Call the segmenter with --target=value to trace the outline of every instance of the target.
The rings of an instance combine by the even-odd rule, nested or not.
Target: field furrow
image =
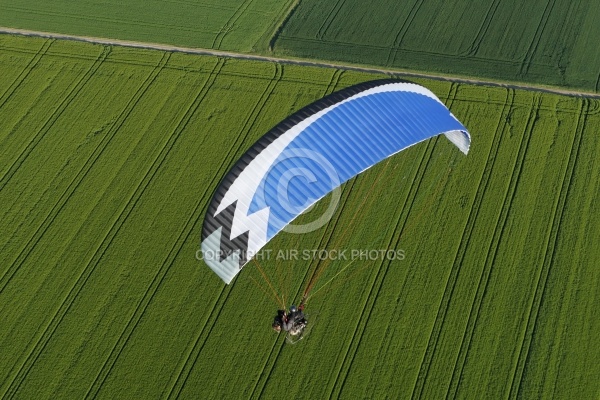
[[[283,75],[283,66],[275,63],[275,70],[272,78],[255,104],[244,124],[236,142],[231,147],[229,154],[233,155],[239,153],[241,146],[243,145],[258,119],[262,110],[280,81]],[[169,392],[169,397],[171,398],[179,396],[191,371],[194,366],[195,361],[203,348],[209,333],[213,328],[216,322],[216,318],[214,318],[206,335],[204,333],[204,328],[200,331],[195,341],[194,347],[185,360],[180,374]],[[222,164],[224,166],[229,166],[233,160],[228,157],[225,158],[229,161]]]
[[[422,397],[428,379],[433,358],[438,349],[442,328],[445,322],[451,302],[454,296],[459,273],[471,241],[475,223],[481,209],[481,205],[490,181],[492,171],[497,158],[502,136],[506,128],[508,116],[514,100],[514,90],[507,89],[506,98],[497,123],[493,137],[493,141],[488,153],[483,173],[475,186],[477,190],[470,209],[466,224],[461,234],[460,245],[454,257],[449,275],[445,285],[443,294],[436,317],[420,367],[418,376],[410,398],[417,399]]]
[[[169,252],[168,258],[161,264],[161,268],[153,279],[151,284],[145,292],[143,297],[136,307],[132,316],[103,365],[89,390],[86,394],[86,398],[95,398],[103,383],[113,367],[117,359],[130,337],[132,332],[139,322],[143,314],[163,279],[168,269],[177,255],[181,247],[181,241],[189,236],[191,230],[200,213],[199,206],[205,201],[208,194],[208,188],[199,198],[199,202],[194,210],[194,216],[190,217],[180,236],[182,238],[177,241]],[[198,94],[185,113],[184,117],[172,133],[167,143],[159,156],[157,171],[167,157],[174,143],[186,128],[193,114],[195,113],[212,86],[224,63],[224,60],[220,59],[211,72],[208,79],[201,88]]]
[[[598,19],[598,10],[591,0],[566,3],[560,3],[550,0],[536,0],[527,4],[491,0],[475,3],[464,0],[440,3],[415,0],[399,4],[382,0],[366,5],[356,0],[348,0],[336,18],[330,18],[336,10],[332,3],[325,3],[314,0],[303,0],[283,28],[272,48],[281,55],[421,71],[430,71],[457,76],[475,76],[514,82],[532,82],[563,87],[576,87],[594,90],[597,79],[598,52],[593,43],[598,41],[600,31],[594,21]],[[322,34],[326,25],[327,35]]]
[[[148,190],[152,195],[161,197],[163,206],[160,210],[152,210],[152,202],[145,202],[140,207],[128,224],[127,231],[135,231],[135,226],[143,221],[152,220],[146,233],[151,236],[155,229],[164,229],[165,225],[169,226],[169,237],[175,241],[182,237],[182,227],[178,219],[168,218],[174,212],[180,212],[188,215],[193,214],[193,230],[197,232],[201,223],[199,216],[205,208],[207,196],[211,194],[222,175],[217,173],[207,181],[201,183],[197,181],[200,164],[194,156],[212,154],[211,145],[215,138],[224,136],[216,129],[210,139],[206,137],[199,141],[195,139],[198,128],[204,126],[214,113],[215,100],[223,105],[223,99],[215,95],[209,95],[185,125],[181,139],[176,142],[176,149],[172,150],[157,176]],[[165,273],[159,284],[155,278],[146,281],[145,274],[136,271],[134,274],[145,281],[136,285],[139,291],[136,301],[126,313],[124,323],[113,339],[107,342],[107,351],[111,351],[120,340],[122,329],[130,329],[126,343],[119,352],[119,356],[111,360],[114,364],[99,391],[97,396],[110,398],[113,391],[122,386],[113,382],[132,367],[120,365],[129,359],[123,355],[131,347],[142,345],[142,352],[148,351],[135,337],[143,330],[149,317],[147,311],[152,309],[152,304],[164,301],[164,285],[169,286],[169,275],[177,272],[181,267],[181,257],[189,263],[190,251],[188,244],[197,242],[193,232],[189,232],[184,241],[186,249],[174,253],[172,243],[165,236],[162,246],[166,257],[176,257],[172,260],[176,265],[166,265],[161,255],[161,260],[145,259],[151,266],[152,277]],[[200,313],[200,318],[192,318],[189,335],[183,347],[174,354],[165,349],[165,356],[171,363],[173,369],[168,373],[171,382],[160,389],[163,394],[173,392],[174,385],[178,384],[177,391],[181,390],[190,370],[196,367],[191,357],[189,352],[202,350],[188,344],[194,336],[199,346],[203,346],[215,317],[216,309],[214,304],[209,307],[203,303],[200,309],[191,309],[189,315]],[[223,71],[217,76],[208,93],[218,92],[218,88],[231,84],[231,77],[228,71]],[[138,242],[138,257],[130,256],[130,262],[135,263],[147,252],[144,237],[139,237]],[[137,314],[139,318],[136,322],[135,327],[127,323],[138,310],[137,304],[145,300],[149,302],[143,313]],[[114,248],[111,253],[127,257],[127,248],[121,245],[119,249]],[[188,189],[195,186],[205,194],[199,197],[194,196]],[[225,147],[231,154],[238,150],[229,143]],[[219,163],[220,170],[223,174],[228,165]],[[152,287],[152,298],[147,298],[148,287]],[[243,105],[244,110],[251,109],[253,103]],[[174,300],[169,290],[167,296],[168,301]],[[170,324],[164,328],[168,330],[175,324]],[[186,377],[180,376],[183,367]],[[221,296],[221,287],[215,296]],[[196,89],[192,98],[198,94]],[[209,133],[214,130],[207,128]]]
[[[199,356],[207,341],[207,339],[213,330],[231,291],[230,287],[227,287],[222,290],[222,294],[214,305],[210,310],[208,319],[193,341],[193,345],[187,353],[181,368],[176,376],[174,376],[175,380],[165,397],[171,399],[180,397],[181,393],[187,382],[193,368]]]
[[[419,398],[439,395],[448,388],[441,385],[435,387],[427,386],[427,383],[435,378],[440,379],[440,370],[445,371],[447,375],[453,372],[445,365],[439,365],[438,359],[448,359],[447,355],[443,354],[447,349],[450,341],[444,328],[458,325],[455,320],[448,320],[449,314],[451,319],[456,317],[451,309],[459,296],[462,288],[460,276],[465,264],[465,260],[473,243],[477,239],[476,224],[481,215],[483,207],[483,202],[492,182],[492,172],[497,161],[503,134],[506,133],[510,113],[514,103],[515,94],[513,90],[507,89],[506,97],[499,116],[491,145],[487,154],[483,172],[476,187],[476,192],[471,204],[465,226],[461,233],[460,244],[453,258],[452,266],[446,282],[444,292],[438,310],[442,315],[436,318],[435,322],[419,373],[411,398]],[[435,361],[435,368],[431,367]],[[452,359],[453,354],[448,357]],[[450,382],[443,382],[447,385]]]
[[[340,395],[352,364],[353,359],[359,346],[374,306],[375,301],[385,279],[390,263],[382,261],[376,268],[373,273],[374,279],[369,287],[364,290],[368,294],[360,310],[360,315],[354,328],[347,347],[342,357],[333,383],[328,390],[330,397]],[[396,248],[400,237],[405,226],[417,193],[428,165],[431,159],[436,139],[431,139],[427,144],[419,163],[419,166],[414,177],[411,182],[409,191],[401,209],[403,209],[395,223],[391,235],[388,240],[387,248]]]
[[[390,67],[394,64],[398,51],[403,42],[404,38],[411,26],[413,22],[416,15],[423,4],[424,0],[416,0],[413,4],[406,18],[403,22],[393,41],[393,44],[390,49],[385,63],[384,65]]]
[[[223,26],[221,28],[215,37],[212,44],[211,49],[220,49],[223,41],[226,35],[234,28],[236,23],[241,16],[246,10],[249,6],[254,0],[244,0]]]
[[[331,81],[329,83],[325,91],[325,95],[328,95],[332,93],[336,88],[344,72],[344,70],[338,69],[336,69],[332,75]]]
[[[13,175],[23,163],[36,145],[53,125],[78,94],[84,87],[110,53],[110,47],[105,47],[102,52],[91,66],[89,70],[74,84],[68,95],[60,102],[59,106],[49,119],[45,122],[40,131],[36,132],[30,141],[16,159],[11,163],[9,167],[2,175],[0,179],[0,192]]]
[[[131,319],[127,323],[125,329],[121,334],[118,341],[111,351],[109,356],[103,365],[86,395],[86,397],[96,397],[101,387],[113,366],[143,314],[163,279],[167,269],[171,264],[179,249],[176,242],[169,253],[168,258],[162,263],[162,267],[152,281],[140,302],[136,307]],[[194,101],[186,111],[183,119],[170,136],[169,142],[164,147],[159,159],[157,171],[168,155],[170,150],[182,131],[184,131],[191,117],[197,110],[213,83],[223,65],[224,61],[220,60],[215,66],[204,86],[203,85]],[[187,237],[191,228],[188,224],[181,233],[182,237]],[[202,201],[207,194],[206,190],[200,198]],[[199,214],[199,210],[196,209],[195,214]],[[193,218],[187,221],[195,221]]]
[[[475,56],[480,47],[484,37],[487,33],[496,13],[501,2],[500,0],[493,0],[478,31],[469,47],[463,56]]]
[[[25,139],[36,133],[43,124],[38,123],[50,117],[55,113],[58,106],[54,100],[56,96],[63,96],[65,92],[69,90],[72,82],[70,81],[71,75],[67,68],[63,67],[50,72],[46,72],[35,74],[27,79],[27,84],[14,94],[11,105],[22,103],[23,107],[12,107],[4,111],[7,116],[0,121],[0,157],[9,158],[21,150]],[[34,113],[40,120],[33,122],[31,117]]]
[[[81,207],[81,201],[89,204],[94,212],[87,216],[87,221],[77,227],[78,232],[69,247],[73,250],[77,246],[86,247],[88,240],[90,244],[82,256],[70,251],[62,255],[62,259],[74,259],[83,265],[84,269],[79,276],[71,276],[67,286],[72,287],[74,280],[79,284],[85,275],[85,284],[80,287],[67,313],[64,314],[39,359],[27,378],[28,385],[23,385],[23,392],[32,391],[37,383],[39,367],[52,359],[58,346],[59,352],[64,353],[69,346],[62,342],[63,338],[62,331],[68,328],[72,320],[87,303],[83,300],[91,290],[96,301],[102,305],[102,299],[94,287],[95,279],[99,274],[97,264],[105,264],[104,257],[98,258],[98,249],[103,247],[109,258],[113,244],[99,241],[88,236],[90,225],[95,226],[94,215],[103,215],[108,208],[111,217],[107,224],[99,229],[105,235],[115,233],[116,239],[112,243],[119,243],[120,232],[115,232],[115,224],[126,226],[129,219],[123,220],[123,214],[132,204],[127,205],[123,208],[112,210],[112,205],[115,193],[114,187],[125,196],[116,195],[125,202],[142,193],[148,192],[143,183],[161,166],[155,162],[169,139],[159,130],[163,120],[170,121],[171,117],[145,115],[144,111],[148,105],[148,101],[159,95],[161,100],[155,104],[161,107],[168,107],[168,101],[174,92],[172,87],[165,90],[164,84],[165,76],[157,72],[165,72],[163,66],[169,57],[163,57],[158,66],[147,70],[150,76],[156,75],[152,82],[147,82],[147,75],[140,76],[138,83],[147,86],[145,95],[139,99],[134,109],[124,121],[125,125],[119,128],[119,132],[126,131],[137,124],[138,131],[131,131],[131,135],[115,135],[108,145],[113,148],[105,150],[93,169],[88,174],[81,188],[91,187],[100,188],[97,200],[91,202],[87,199],[82,199],[82,195],[85,191],[78,188],[67,205],[71,209]],[[144,155],[139,160],[147,160],[141,166],[120,157],[128,155],[128,151]],[[97,180],[105,176],[113,177],[112,186],[107,189],[97,184]],[[78,335],[90,334],[80,320],[75,324],[80,327]],[[45,392],[52,392],[60,381],[58,379],[54,386],[42,386]],[[71,347],[80,341],[78,336],[71,336],[69,342]],[[160,135],[148,135],[148,129],[158,128]],[[120,148],[123,153],[115,158],[114,148]],[[69,214],[66,210],[59,218]],[[95,314],[83,312],[90,317]],[[145,123],[139,124],[141,118]]]
[[[549,271],[555,260],[555,253],[566,202],[569,196],[573,175],[581,148],[584,127],[589,109],[588,101],[583,98],[580,114],[578,118],[573,141],[567,164],[560,185],[560,190],[556,199],[556,203],[552,209],[552,214],[549,219],[549,229],[546,241],[541,264],[534,288],[530,307],[527,311],[523,335],[515,366],[514,373],[511,379],[506,398],[519,398],[523,376],[523,372],[530,358],[530,348],[538,323],[539,311],[545,294]]]
[[[27,78],[32,70],[38,63],[42,57],[43,57],[54,41],[51,39],[47,39],[35,54],[32,58],[22,70],[12,83],[0,96],[0,110],[18,88],[23,81]]]
[[[327,31],[330,27],[333,21],[337,16],[340,10],[345,4],[346,0],[337,0],[334,6],[328,14],[323,23],[317,32],[316,37],[317,40],[322,40],[327,33]]]
[[[447,397],[452,398],[456,397],[460,387],[465,364],[468,358],[473,336],[481,309],[481,305],[485,296],[491,274],[491,271],[494,267],[500,243],[506,224],[507,219],[522,170],[523,163],[537,117],[538,109],[541,99],[537,95],[531,106],[531,112],[526,125],[525,130],[522,135],[517,155],[514,162],[510,179],[502,201],[502,207],[500,213],[493,229],[493,233],[477,285],[477,289],[475,297],[470,307],[468,322],[462,340],[458,359],[452,373],[452,377],[448,391]]]
[[[598,358],[598,350],[593,346],[588,346],[589,341],[597,342],[598,338],[597,300],[598,274],[596,264],[590,261],[597,259],[597,252],[584,249],[591,243],[598,241],[598,235],[592,227],[598,224],[598,208],[594,199],[598,190],[599,165],[597,157],[590,158],[586,155],[598,153],[600,141],[596,135],[588,135],[584,128],[578,155],[564,208],[552,262],[541,303],[517,396],[523,398],[550,396],[557,398],[593,398],[600,388],[596,380],[590,380],[596,374],[594,366],[589,360]],[[593,125],[598,118],[589,114],[586,119],[586,127]],[[584,221],[580,215],[591,215]],[[569,265],[569,268],[557,268],[563,265]],[[545,365],[540,370],[537,365]]]
[[[82,168],[59,198],[58,202],[54,204],[50,212],[36,230],[33,236],[28,240],[27,244],[20,252],[17,258],[5,272],[0,279],[0,293],[5,288],[14,274],[25,261],[55,218],[96,162],[112,138],[122,125],[129,115],[141,97],[167,62],[168,57],[163,57],[159,65],[147,79],[127,105],[127,106],[120,114],[115,123],[111,126],[109,130],[92,154],[87,160]]]
[[[532,40],[523,60],[520,70],[520,75],[526,75],[531,65],[532,60],[539,46],[539,44],[553,9],[556,2],[556,0],[548,0],[542,16]]]
[[[60,102],[58,107],[52,111],[47,120],[43,123],[42,128],[33,135],[28,144],[14,160],[8,169],[0,182],[0,192],[2,187],[6,187],[9,180],[18,170],[20,166],[26,161],[28,155],[33,151],[35,144],[40,142],[43,138],[50,130],[68,106],[69,101],[65,99],[72,99],[76,96],[75,92],[78,92],[82,88],[99,65],[106,56],[104,51],[94,64],[88,69],[87,73],[78,78],[75,84],[69,88],[64,101]],[[0,293],[2,291],[18,267],[23,258],[22,256],[26,255],[27,249],[36,244],[35,234],[33,237],[29,238],[20,252],[18,257],[10,262],[2,271],[2,275],[0,278]],[[40,233],[44,229],[38,230]]]
[[[341,88],[386,76],[372,71],[322,67],[115,46],[106,47],[79,41],[0,35],[0,99],[0,316],[0,398],[200,398],[273,398],[283,395],[304,398],[594,398],[600,389],[598,364],[600,273],[597,267],[600,215],[597,193],[600,187],[600,102],[593,99],[421,77],[411,79],[433,91],[471,132],[472,146],[465,157],[443,135],[405,150],[343,184],[337,210],[323,227],[300,235],[282,231],[227,287],[208,267],[198,249],[205,211],[221,179],[253,143],[292,113]],[[358,0],[334,2],[253,0],[144,2],[138,1],[139,24],[114,32],[138,38],[158,36],[176,22],[183,27],[164,40],[168,42],[188,32],[211,31],[210,37],[184,38],[189,43],[219,43],[220,47],[244,46],[269,36],[290,8],[274,50],[292,55],[306,51],[363,62],[408,62],[428,70],[440,60],[450,69],[474,63],[504,77],[518,72],[526,58],[525,81],[559,71],[566,84],[599,85],[594,52],[582,56],[581,50],[594,40],[596,10],[585,0],[569,4],[543,0],[511,5],[495,0],[469,5],[463,0],[445,4],[415,0],[402,5],[376,1],[365,9]],[[19,0],[14,5],[0,6],[0,23],[38,7],[32,18],[46,18],[47,26],[73,20],[85,8],[84,23],[99,32],[131,16],[91,6]],[[299,301],[307,291],[308,333],[294,345],[270,328],[277,308]],[[300,224],[313,221],[330,207],[327,197],[295,221]],[[259,20],[268,35],[247,28]],[[449,33],[443,21],[452,21],[456,36]],[[204,25],[201,9],[212,22]]]
[[[27,357],[25,361],[17,371],[15,376],[7,390],[6,395],[10,397],[15,395],[29,371],[51,338],[64,316],[69,310],[74,300],[85,284],[87,279],[97,265],[103,252],[119,229],[119,225],[113,225],[107,234],[108,244],[100,248],[100,255],[94,257],[95,263],[88,263],[61,305],[58,311],[51,319],[47,327]],[[5,288],[14,273],[30,253],[32,248],[37,244],[39,239],[46,231],[49,225],[60,211],[84,178],[105,148],[112,135],[107,135],[108,139],[100,146],[99,150],[84,167],[55,206],[34,237],[29,243],[33,243],[28,250],[23,252],[24,255],[16,268],[9,272],[8,278],[4,275],[1,283],[0,292]],[[114,133],[119,128],[148,88],[154,81],[168,60],[169,55],[165,54],[157,66],[144,83],[122,114],[121,120],[117,122],[118,127],[112,131]],[[147,182],[141,182],[136,191],[138,194],[128,202],[123,212],[128,214],[135,205],[136,200],[143,192],[143,188]],[[114,224],[127,218],[127,214],[118,220]]]

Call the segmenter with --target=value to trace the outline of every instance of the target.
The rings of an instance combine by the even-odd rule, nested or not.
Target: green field
[[[77,35],[91,36],[179,45],[184,46],[249,52],[255,47],[266,48],[268,41],[290,6],[292,0],[204,0],[200,1],[184,0],[137,0],[124,2],[115,0],[99,2],[76,2],[65,0],[52,1],[48,0],[0,0],[0,26]]]
[[[495,80],[550,85],[600,92],[600,9],[594,0],[575,1],[535,0],[524,3],[517,0],[451,1],[413,0],[401,2],[382,0],[366,3],[360,0],[321,1],[317,0],[211,0],[128,1],[126,6],[119,1],[91,2],[15,0],[0,0],[0,26],[75,35],[110,38],[249,53],[270,54],[383,67],[391,69],[405,69]]]
[[[414,146],[344,185],[340,207],[326,228],[301,236],[282,233],[268,246],[274,249],[377,248],[405,250],[406,260],[390,262],[361,262],[314,295],[307,309],[315,326],[305,340],[293,346],[269,329],[276,305],[262,290],[261,276],[251,264],[228,287],[196,257],[204,211],[220,178],[254,141],[287,115],[331,91],[380,76],[337,70],[283,65],[2,35],[0,39],[0,310],[0,398],[271,398],[285,396],[304,398],[457,398],[540,398],[591,399],[600,396],[599,270],[600,212],[596,198],[600,188],[600,101],[435,81],[418,81],[433,90],[471,131],[474,143],[466,158],[442,137]],[[298,296],[317,263],[298,262],[288,265],[272,260],[261,263],[282,294]],[[315,290],[344,265],[333,261],[325,271]]]
[[[595,0],[576,1],[536,0],[525,2],[517,0],[452,0],[448,1],[420,0],[403,1],[381,0],[366,3],[360,0],[341,0],[326,2],[318,0],[302,0],[284,27],[275,45],[276,54],[385,66],[389,68],[404,68],[499,80],[520,81],[579,88],[600,92],[600,23],[600,8]]]

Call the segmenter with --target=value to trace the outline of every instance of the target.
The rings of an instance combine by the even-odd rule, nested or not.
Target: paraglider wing
[[[223,179],[209,205],[203,227],[201,244],[204,261],[228,284],[255,253],[296,217],[320,199],[348,180],[386,158],[428,138],[443,134],[466,155],[470,145],[470,136],[466,129],[434,94],[422,86],[397,80],[378,80],[353,86],[323,98],[292,115],[273,128],[248,150]]]

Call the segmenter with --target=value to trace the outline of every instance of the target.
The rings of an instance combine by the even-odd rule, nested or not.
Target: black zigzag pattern
[[[239,251],[240,259],[240,268],[247,262],[248,242],[249,230],[230,240],[231,231],[237,203],[237,200],[213,217],[211,214],[207,214],[205,219],[204,226],[203,238],[208,237],[218,229],[222,227],[221,235],[219,261],[221,262],[236,251]]]

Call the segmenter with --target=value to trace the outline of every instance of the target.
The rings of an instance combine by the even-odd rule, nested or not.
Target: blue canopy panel
[[[470,137],[466,129],[433,93],[419,85],[395,80],[383,80],[356,85],[317,101],[286,119],[253,145],[224,178],[211,201],[203,226],[202,247],[204,261],[228,284],[252,256],[307,208],[345,182],[384,159],[413,145],[442,133],[467,155],[470,144]]]

